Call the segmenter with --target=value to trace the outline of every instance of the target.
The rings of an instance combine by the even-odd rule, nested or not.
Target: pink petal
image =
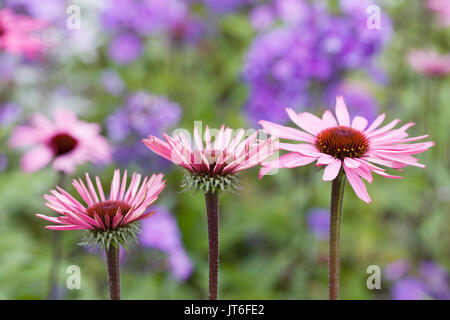
[[[199,134],[198,127],[195,127],[194,130],[194,140],[196,148],[196,149],[201,150],[203,150],[203,145],[201,135]]]
[[[344,164],[344,168],[346,175],[347,178],[349,182],[356,194],[359,198],[367,203],[371,203],[371,200],[367,192],[367,190],[363,182],[359,176],[356,172],[355,169],[349,168]]]
[[[101,201],[105,201],[106,200],[105,197],[101,182],[99,177],[97,175],[96,178],[96,182],[97,188],[99,192]]]
[[[330,181],[335,179],[339,172],[341,167],[341,162],[343,162],[339,159],[334,159],[331,163],[326,166],[324,172],[322,179],[324,181]]]
[[[53,151],[48,148],[44,146],[38,146],[25,153],[21,160],[21,165],[22,169],[26,172],[33,172],[38,170],[42,168],[48,164],[52,160],[53,156]]]
[[[306,156],[315,157],[319,158],[322,154],[314,145],[310,144],[299,144],[283,143],[279,143],[279,148],[282,150],[297,152],[302,154]]]
[[[313,143],[315,142],[315,137],[309,134],[294,128],[284,126],[263,120],[258,122],[267,132],[277,137],[284,139],[298,140],[299,141]]]
[[[344,157],[344,162],[347,167],[352,168],[358,168],[360,165],[361,164],[357,161],[351,158],[346,157],[345,159]]]
[[[329,110],[327,110],[323,113],[322,118],[322,119],[324,123],[327,128],[338,126],[338,124],[335,117],[334,116]]]
[[[335,158],[327,154],[323,154],[318,158],[316,166],[319,166],[327,164],[329,164],[334,161]]]
[[[57,171],[62,171],[69,175],[72,175],[75,171],[76,166],[78,163],[78,159],[74,155],[75,151],[71,151],[73,152],[60,156],[56,157],[52,165],[53,168]]]
[[[61,224],[62,222],[56,217],[51,217],[44,215],[40,214],[36,214],[37,217],[41,218],[50,222],[55,223]]]
[[[384,120],[385,116],[384,112],[383,114],[379,115],[375,120],[369,127],[365,132],[365,133],[369,133],[379,127]]]
[[[325,127],[322,120],[316,116],[312,114],[305,112],[298,114],[290,108],[287,108],[286,110],[291,120],[297,125],[304,130],[314,135],[317,135]]]
[[[45,227],[46,229],[55,230],[83,230],[88,229],[84,226],[80,225],[66,225],[56,226],[50,225]]]
[[[336,99],[336,106],[335,111],[339,125],[346,126],[350,126],[350,117],[346,106],[344,100],[342,96],[338,96]]]
[[[358,116],[356,116],[353,120],[352,124],[352,128],[357,130],[362,131],[367,127],[368,122],[365,118]]]

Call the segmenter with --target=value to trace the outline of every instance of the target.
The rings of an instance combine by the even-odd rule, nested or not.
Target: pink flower
[[[44,199],[47,201],[46,206],[61,215],[57,217],[51,217],[40,214],[36,214],[38,217],[57,224],[46,226],[47,229],[58,230],[77,230],[81,229],[90,230],[100,230],[102,231],[113,230],[123,227],[133,222],[141,220],[150,216],[154,213],[146,210],[158,197],[159,193],[164,189],[165,185],[162,174],[152,175],[151,178],[145,177],[141,184],[141,175],[133,173],[129,187],[126,191],[127,177],[127,171],[124,172],[122,180],[120,178],[120,170],[115,170],[113,179],[111,185],[109,199],[106,199],[99,177],[96,177],[97,192],[87,172],[85,175],[87,187],[80,178],[72,183],[78,193],[86,204],[85,206],[64,190],[57,186],[55,190],[50,191],[52,195],[44,195]]]
[[[428,76],[437,77],[441,77],[445,76],[450,73],[450,55],[441,55],[433,50],[413,50],[408,54],[407,59],[411,67],[418,72]]]
[[[47,45],[47,43],[36,35],[36,33],[46,27],[47,23],[43,21],[29,17],[29,16],[16,14],[9,9],[5,8],[5,9],[0,10],[0,50],[4,50],[16,54],[22,54],[29,58],[35,58],[42,54]]]
[[[307,112],[297,114],[291,109],[286,109],[290,119],[304,131],[280,125],[266,121],[259,122],[266,131],[281,138],[305,142],[300,144],[286,143],[280,143],[280,149],[290,152],[271,162],[265,162],[259,174],[260,178],[266,174],[274,168],[291,168],[305,165],[317,161],[316,166],[325,166],[323,181],[330,181],[335,179],[339,172],[343,169],[351,186],[359,198],[368,203],[372,202],[361,177],[371,183],[372,179],[372,172],[391,179],[400,179],[401,177],[387,174],[384,169],[376,165],[400,169],[408,165],[426,168],[411,155],[423,152],[435,144],[431,142],[427,142],[408,144],[408,142],[420,140],[428,137],[428,135],[409,138],[406,130],[415,124],[408,123],[397,129],[392,129],[400,120],[396,119],[383,127],[379,128],[385,117],[385,113],[378,116],[370,126],[365,118],[358,116],[351,120],[342,96],[336,98],[336,114],[337,120],[329,110],[325,111],[321,119]]]
[[[96,163],[106,163],[111,160],[110,149],[106,139],[100,135],[101,128],[99,124],[95,123],[88,123],[78,119],[72,111],[67,109],[56,109],[53,114],[53,122],[39,113],[32,116],[30,125],[17,126],[14,130],[10,142],[11,147],[31,146],[33,148],[25,153],[21,160],[21,167],[26,172],[32,172],[41,169],[49,163],[53,161],[53,169],[70,174],[74,172],[76,165],[82,164],[88,161]]]
[[[446,0],[427,0],[427,6],[429,10],[436,12],[438,19],[439,24],[442,26],[447,27],[445,26],[450,26],[450,1]]]
[[[206,145],[203,144],[201,136],[196,127],[194,130],[194,146],[191,146],[191,142],[184,134],[178,134],[173,138],[163,133],[166,142],[154,136],[150,136],[143,141],[148,148],[163,157],[185,168],[190,172],[196,174],[202,174],[210,176],[223,176],[233,174],[257,165],[272,155],[274,151],[273,139],[262,141],[257,140],[258,130],[244,140],[245,129],[239,129],[233,138],[233,130],[227,127],[222,126],[215,138],[214,144],[211,140],[210,129],[206,127],[204,137]]]

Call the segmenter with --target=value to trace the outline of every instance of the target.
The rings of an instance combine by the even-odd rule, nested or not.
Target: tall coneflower
[[[342,97],[337,97],[336,104],[336,119],[330,111],[326,110],[321,118],[306,112],[298,114],[291,109],[286,109],[291,120],[304,131],[280,125],[266,121],[259,122],[266,131],[280,138],[294,140],[302,143],[279,143],[279,148],[290,152],[273,161],[264,163],[259,175],[261,177],[268,173],[274,168],[292,168],[316,162],[316,166],[324,166],[323,181],[332,181],[331,199],[329,269],[329,299],[338,299],[339,280],[340,228],[342,216],[342,208],[345,179],[349,182],[358,197],[367,203],[371,202],[362,178],[372,183],[372,172],[391,179],[400,179],[401,177],[388,174],[380,165],[399,170],[408,165],[426,168],[412,155],[423,152],[435,144],[432,142],[408,143],[424,139],[429,136],[408,137],[406,130],[415,124],[408,123],[397,129],[392,129],[401,121],[397,119],[380,128],[386,114],[379,115],[370,126],[365,118],[356,115],[351,122],[350,117]]]
[[[233,130],[222,126],[212,143],[211,132],[207,126],[204,135],[205,145],[197,128],[194,129],[193,145],[190,139],[182,133],[171,137],[164,134],[165,141],[151,135],[143,141],[148,148],[163,157],[187,169],[182,187],[193,192],[201,192],[205,194],[208,231],[209,253],[209,299],[216,300],[218,295],[219,249],[218,243],[219,205],[219,194],[224,191],[232,191],[239,187],[237,173],[257,165],[264,161],[276,151],[274,140],[270,139],[262,141],[258,139],[258,130],[245,139],[245,129],[238,130],[233,136]]]
[[[119,169],[116,169],[111,184],[109,198],[106,197],[99,177],[95,178],[97,189],[87,173],[85,174],[86,184],[81,179],[73,180],[73,186],[86,204],[82,204],[65,190],[57,186],[55,190],[51,190],[49,195],[45,195],[46,206],[61,215],[57,217],[53,217],[40,214],[36,216],[56,224],[47,226],[46,229],[57,230],[87,230],[87,234],[82,243],[88,246],[100,246],[105,249],[106,253],[110,293],[110,299],[115,300],[120,300],[119,249],[121,244],[125,249],[130,241],[136,241],[136,237],[140,230],[137,222],[150,216],[155,213],[146,209],[157,200],[159,194],[165,187],[162,174],[153,175],[149,178],[145,177],[141,184],[141,175],[136,173],[132,175],[131,181],[127,190],[127,172],[125,171],[121,180]]]

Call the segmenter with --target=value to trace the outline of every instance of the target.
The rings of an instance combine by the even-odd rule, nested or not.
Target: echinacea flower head
[[[69,174],[73,174],[76,166],[86,162],[101,163],[107,163],[111,160],[110,149],[108,142],[104,137],[100,135],[101,128],[99,124],[95,123],[88,123],[78,119],[72,111],[67,109],[56,109],[53,114],[53,121],[40,114],[33,114],[30,125],[22,125],[15,128],[10,141],[10,147],[33,147],[25,153],[21,160],[21,167],[26,172],[32,172],[42,168],[51,162],[54,169]]]
[[[163,133],[164,141],[152,135],[142,141],[151,150],[163,157],[183,167],[188,170],[183,186],[187,190],[210,192],[232,190],[239,187],[236,173],[258,165],[272,155],[277,150],[273,139],[262,140],[258,139],[258,131],[254,132],[245,138],[245,129],[239,129],[233,136],[233,129],[223,126],[218,131],[213,143],[210,130],[207,125],[204,135],[205,145],[203,142],[197,126],[194,130],[194,143],[182,132],[171,137]]]
[[[28,58],[33,59],[40,56],[48,46],[46,42],[36,34],[47,26],[47,22],[24,15],[16,14],[11,10],[6,8],[0,10],[0,51],[4,50],[14,54],[18,54],[26,56]]]
[[[445,55],[441,55],[434,50],[414,50],[408,53],[407,58],[408,62],[413,69],[418,72],[425,75],[433,77],[444,77],[450,73],[450,54]]]
[[[372,202],[361,177],[371,183],[373,179],[372,172],[391,179],[400,179],[401,177],[388,174],[384,168],[377,166],[380,165],[399,170],[408,165],[425,168],[425,165],[418,163],[418,159],[411,156],[425,151],[432,146],[434,142],[408,143],[426,138],[428,135],[408,138],[407,129],[414,125],[414,123],[408,123],[397,129],[392,129],[401,121],[396,119],[384,126],[380,127],[386,115],[381,113],[369,126],[365,118],[357,116],[351,120],[346,106],[343,97],[336,97],[336,117],[327,109],[321,118],[306,112],[297,114],[291,109],[286,109],[290,118],[301,130],[276,124],[263,120],[259,122],[266,131],[283,139],[288,139],[302,142],[298,144],[290,143],[279,143],[280,149],[290,152],[273,161],[262,163],[263,167],[259,173],[260,178],[275,168],[292,168],[315,162],[317,166],[324,166],[323,181],[332,181],[343,170],[351,186],[359,198],[368,203]]]
[[[135,240],[140,228],[134,223],[150,216],[155,213],[146,209],[157,200],[159,194],[165,187],[162,174],[154,175],[142,179],[141,175],[136,173],[132,175],[130,184],[127,189],[127,171],[125,171],[121,180],[119,169],[116,169],[112,180],[108,199],[105,195],[102,184],[98,176],[95,179],[97,189],[87,173],[85,175],[86,184],[81,178],[74,180],[72,184],[85,204],[81,203],[66,191],[58,186],[50,191],[51,195],[44,195],[47,207],[61,215],[56,217],[37,214],[38,217],[56,224],[46,226],[47,229],[56,230],[88,230],[89,232],[83,244],[96,246],[100,245],[107,248],[114,242],[125,247],[130,238]]]

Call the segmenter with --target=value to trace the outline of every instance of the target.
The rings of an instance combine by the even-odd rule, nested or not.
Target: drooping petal
[[[361,164],[357,161],[351,158],[346,157],[345,159],[344,157],[344,162],[347,167],[351,168],[355,169],[353,168],[358,168],[360,165]]]
[[[347,178],[350,184],[358,197],[362,200],[367,203],[371,203],[371,200],[367,192],[367,190],[363,182],[359,176],[356,172],[355,169],[349,168],[344,163],[343,167]]]
[[[322,179],[324,181],[330,181],[335,179],[339,172],[341,168],[341,162],[343,162],[339,159],[334,159],[331,163],[326,166],[324,172]]]

